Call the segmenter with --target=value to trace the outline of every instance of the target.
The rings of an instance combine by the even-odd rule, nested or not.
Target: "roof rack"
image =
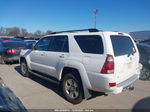
[[[87,29],[75,30],[62,31],[57,32],[53,32],[50,34],[55,34],[68,32],[70,33],[75,32],[87,31],[92,32],[99,32],[99,30],[97,29],[90,28],[92,29]]]

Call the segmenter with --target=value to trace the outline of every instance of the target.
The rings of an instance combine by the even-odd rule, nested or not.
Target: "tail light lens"
[[[16,50],[14,49],[9,49],[8,48],[7,53],[11,54],[15,54],[16,52]]]
[[[110,74],[114,73],[114,59],[112,55],[107,55],[105,62],[101,70],[101,73],[106,74]]]
[[[8,41],[8,39],[4,39],[1,41],[6,42]]]
[[[115,81],[114,83],[109,83],[109,87],[115,87],[117,85]]]

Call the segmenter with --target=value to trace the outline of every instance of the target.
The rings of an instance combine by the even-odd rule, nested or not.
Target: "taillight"
[[[7,53],[15,54],[16,52],[16,50],[14,49],[9,49],[8,48]]]
[[[109,87],[115,87],[117,85],[115,81],[114,83],[109,83]]]
[[[8,41],[8,39],[4,39],[1,41],[6,42]]]
[[[105,62],[101,70],[101,73],[106,74],[110,74],[114,73],[114,59],[112,55],[107,55]]]

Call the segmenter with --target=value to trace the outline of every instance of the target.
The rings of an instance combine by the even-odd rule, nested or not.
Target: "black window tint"
[[[62,52],[69,52],[68,39],[68,37],[66,36],[54,36],[53,39],[52,43],[49,49],[49,51]]]
[[[0,52],[1,52],[3,48],[2,49],[3,46],[1,42],[0,43]]]
[[[82,52],[86,53],[99,54],[103,54],[104,51],[102,39],[100,36],[96,35],[85,35],[83,36],[74,36],[76,41],[77,41],[77,42],[79,46],[82,51]]]
[[[2,43],[0,41],[0,47],[2,47]]]
[[[51,36],[50,38],[46,37],[40,40],[39,41],[35,46],[34,49],[37,50],[43,51],[47,51],[51,41],[52,41],[52,40]]]
[[[6,47],[12,48],[19,47],[25,47],[26,46],[25,42],[20,41],[22,42],[17,41],[15,42],[3,42],[3,46]]]
[[[120,36],[114,35],[109,37],[111,37],[111,38],[114,54],[115,56],[119,56],[128,54],[132,54],[136,52],[135,48],[131,40],[128,36]]]
[[[64,41],[64,43],[62,47],[62,52],[69,52],[69,46],[68,41],[68,37],[65,37],[63,41]]]

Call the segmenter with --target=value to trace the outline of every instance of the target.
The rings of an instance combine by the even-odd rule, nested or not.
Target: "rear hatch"
[[[118,81],[117,82],[119,83],[135,75],[136,73],[136,69],[138,68],[139,58],[139,54],[135,44],[131,38],[129,37],[131,36],[125,35],[110,35],[111,40],[112,44],[113,51],[114,53],[114,62],[115,66],[114,73],[116,76]]]

